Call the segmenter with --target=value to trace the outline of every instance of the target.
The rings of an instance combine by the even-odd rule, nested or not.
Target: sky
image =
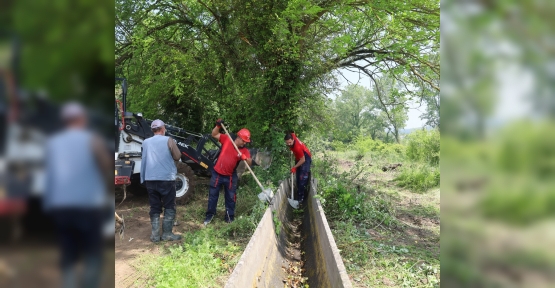
[[[408,121],[405,124],[404,130],[405,129],[419,128],[424,127],[425,121],[420,119],[420,117],[425,111],[425,103],[420,107],[420,103],[409,103]],[[360,85],[370,89],[371,79],[365,75],[350,71],[345,69],[340,69],[341,73],[346,77],[344,78],[340,76],[338,78],[341,84],[341,89],[351,83]]]

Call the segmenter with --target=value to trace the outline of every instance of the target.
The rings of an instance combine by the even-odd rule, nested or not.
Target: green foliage
[[[332,219],[359,221],[367,221],[388,226],[395,224],[397,220],[393,217],[395,209],[389,200],[381,196],[368,197],[368,195],[357,190],[357,187],[350,187],[341,182],[335,183],[327,183],[326,187],[322,189],[322,204],[328,217]]]
[[[437,51],[439,46],[439,4],[433,1],[387,2],[315,2],[307,0],[274,2],[270,1],[213,1],[209,3],[188,0],[178,3],[174,1],[144,1],[116,0],[116,74],[128,77],[130,110],[143,113],[148,118],[166,117],[170,123],[195,131],[209,131],[215,119],[221,117],[228,121],[232,132],[244,127],[251,129],[253,141],[260,147],[270,146],[275,132],[281,133],[293,128],[299,133],[313,129],[324,131],[332,122],[325,108],[329,106],[325,97],[338,83],[333,71],[348,67],[365,70],[370,68],[350,67],[360,60],[372,61],[373,73],[403,75],[403,81],[415,82],[430,78],[439,78],[439,73],[425,73],[429,56],[420,51]],[[437,72],[439,66],[432,63]]]
[[[406,95],[407,91],[400,87],[399,83],[389,77],[385,76],[376,80],[377,85],[379,84],[380,89],[371,90],[359,85],[348,85],[337,98],[333,103],[335,124],[333,136],[333,139],[346,143],[350,143],[354,141],[362,135],[368,135],[372,138],[370,139],[388,141],[389,133],[392,133],[397,143],[399,139],[399,129],[403,127],[407,119],[407,111]]]
[[[267,207],[265,203],[259,201],[257,195],[261,190],[250,176],[246,175],[241,179],[237,192],[242,201],[237,201],[235,221],[229,224],[222,221],[215,220],[208,227],[183,233],[183,243],[166,247],[161,243],[162,255],[147,254],[139,259],[136,268],[145,276],[140,279],[145,283],[135,283],[142,287],[220,287],[229,273],[235,266]],[[206,206],[203,200],[201,206],[196,205],[185,209],[185,215],[180,216],[186,219],[191,218],[195,221],[202,221]],[[221,196],[219,206],[225,202]]]
[[[366,126],[368,126],[370,118],[368,113],[364,112],[370,109],[368,100],[370,97],[371,91],[364,87],[359,85],[348,85],[334,101],[335,115],[334,116],[335,123],[334,138],[344,142],[350,142],[362,132]],[[382,131],[385,127],[381,127]]]
[[[328,155],[324,155],[323,159],[315,159],[313,162],[313,175],[319,179],[319,189],[321,193],[319,197],[329,219],[356,221],[361,222],[379,224],[390,226],[396,224],[395,214],[395,210],[390,200],[384,195],[379,194],[369,195],[366,187],[360,185],[354,184],[353,180],[360,176],[368,167],[359,163],[349,171],[337,175],[337,169],[334,165],[334,163]]]
[[[385,122],[385,127],[387,127],[388,131],[392,133],[397,143],[400,143],[399,129],[403,128],[408,118],[408,114],[407,95],[410,94],[410,90],[407,90],[401,81],[391,75],[386,75],[378,79],[372,77],[374,90],[371,99],[369,100],[381,115]]]
[[[555,173],[555,144],[555,130],[552,123],[521,123],[509,126],[500,137],[501,141],[497,145],[499,151],[495,156],[496,161],[495,165],[501,170],[511,174],[528,175],[544,180],[551,179]]]
[[[418,130],[413,132],[406,137],[406,155],[409,160],[422,162],[427,163],[431,165],[438,165],[440,160],[440,134],[438,130],[434,129],[429,131],[425,130]]]
[[[335,140],[331,142],[330,145],[333,151],[339,151],[343,152],[347,150],[348,146],[344,143],[340,141]]]
[[[278,216],[275,211],[272,211],[273,217],[272,217],[275,229],[275,232],[277,236],[279,236],[281,229],[282,224],[278,217]]]
[[[519,225],[528,225],[536,221],[555,216],[555,193],[553,193],[552,183],[548,183],[540,184],[531,179],[522,179],[506,179],[504,184],[495,184],[487,190],[487,194],[482,199],[479,206],[483,214],[487,217],[494,219],[502,220],[508,223]]]
[[[428,189],[439,186],[440,182],[440,172],[438,167],[431,166],[427,165],[420,164],[410,167],[401,167],[401,173],[394,179],[399,187],[403,187],[411,190],[417,192],[426,192]]]
[[[395,143],[385,143],[380,140],[374,140],[370,137],[364,137],[360,136],[362,137],[357,137],[356,141],[353,143],[352,148],[359,154],[363,155],[367,153],[372,152],[376,154],[387,155],[403,155],[405,147],[403,145]]]
[[[333,232],[349,275],[357,281],[361,287],[380,287],[385,278],[392,282],[387,286],[404,287],[439,287],[439,275],[440,265],[438,258],[431,255],[419,247],[393,244],[388,241],[376,241],[374,237],[356,221],[334,221],[330,224],[334,226]],[[423,282],[428,284],[421,286]]]
[[[172,245],[166,251],[167,254],[162,256],[147,254],[139,260],[140,265],[139,270],[145,275],[151,277],[145,284],[148,286],[165,287],[213,287],[218,286],[216,275],[221,275],[228,268],[232,266],[224,262],[230,260],[235,262],[239,259],[234,259],[233,254],[237,254],[239,248],[229,243],[215,240],[212,230],[206,229],[191,233],[185,233],[183,245]]]
[[[114,17],[113,2],[105,0],[88,0],[78,1],[56,0],[45,2],[40,2],[29,0],[3,1],[2,12],[3,32],[14,32],[20,42],[19,54],[20,65],[14,67],[18,84],[32,91],[41,90],[47,93],[50,100],[61,101],[76,99],[95,108],[113,113],[113,105],[110,101],[113,90],[110,86],[106,87],[105,82],[113,83],[114,53],[114,41],[113,26]]]

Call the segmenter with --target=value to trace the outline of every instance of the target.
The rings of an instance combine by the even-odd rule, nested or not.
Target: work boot
[[[175,216],[176,211],[171,209],[166,209],[164,212],[163,229],[162,240],[167,241],[173,241],[180,240],[182,236],[173,234],[172,232]]]
[[[155,243],[160,241],[160,214],[151,215],[152,234],[151,233],[150,240]]]
[[[225,218],[224,216],[224,220],[226,223],[230,223],[234,221],[234,215],[229,215],[229,213],[226,213]]]
[[[224,221],[227,223],[231,223],[235,220],[234,219],[233,217],[229,218],[228,217],[224,217]]]
[[[212,215],[208,216],[206,216],[205,220],[203,224],[205,225],[203,226],[207,226],[212,220],[214,216]]]

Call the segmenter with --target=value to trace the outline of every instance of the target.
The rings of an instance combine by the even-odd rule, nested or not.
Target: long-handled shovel
[[[289,203],[294,209],[298,209],[299,205],[298,201],[296,200],[294,200],[294,181],[294,173],[291,173],[291,198],[288,198]]]
[[[253,176],[262,191],[262,193],[258,194],[258,198],[262,201],[266,201],[270,203],[274,195],[273,191],[269,188],[265,189],[259,181],[250,167],[246,161],[247,160],[242,160],[245,162],[246,166],[250,172]],[[234,141],[223,124],[221,124],[221,126],[224,130],[226,134],[230,139],[234,147],[239,154],[240,152]]]

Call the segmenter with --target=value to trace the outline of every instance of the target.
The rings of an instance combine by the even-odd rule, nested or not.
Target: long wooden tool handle
[[[234,147],[238,153],[241,153],[238,148],[234,142],[234,141],[223,124],[222,122],[221,126],[224,130],[226,134],[230,139]],[[264,188],[255,175],[246,161],[247,160],[243,160],[245,163],[249,171],[250,171],[257,183],[260,187],[263,191],[264,189]]]
[[[294,199],[293,194],[294,194],[293,190],[294,192],[293,180],[294,182],[294,173],[291,173],[291,199]],[[292,163],[292,155],[291,153],[290,159],[290,163]]]

